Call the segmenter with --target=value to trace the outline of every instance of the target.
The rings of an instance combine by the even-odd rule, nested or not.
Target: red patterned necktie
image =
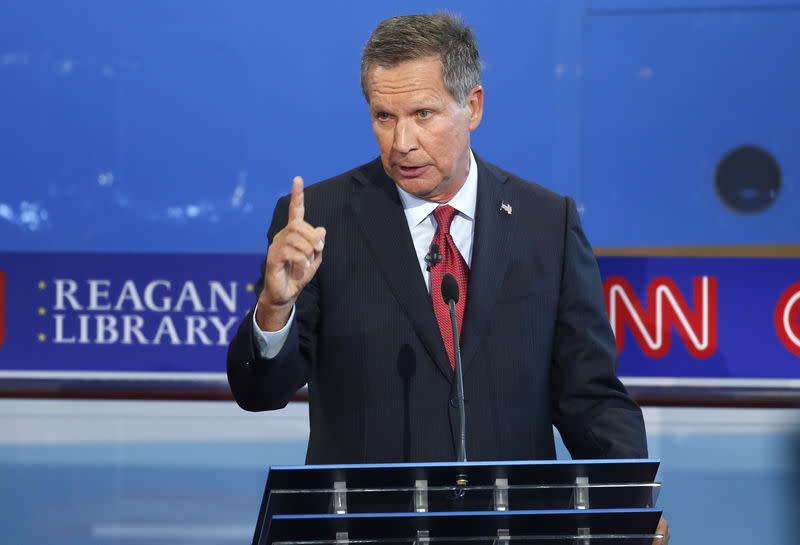
[[[447,204],[436,208],[433,212],[437,222],[437,229],[431,245],[437,245],[441,259],[437,264],[430,266],[431,280],[431,294],[434,310],[443,340],[453,369],[455,368],[454,347],[449,308],[442,298],[441,287],[443,277],[448,273],[452,274],[457,281],[459,288],[459,296],[456,308],[458,327],[460,338],[467,292],[468,276],[468,268],[466,262],[459,252],[450,234],[450,225],[457,211]]]

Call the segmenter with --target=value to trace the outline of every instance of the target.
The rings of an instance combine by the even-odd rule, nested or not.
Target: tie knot
[[[444,205],[436,208],[433,212],[438,225],[437,230],[438,232],[449,233],[451,223],[457,212],[456,209],[449,205]]]

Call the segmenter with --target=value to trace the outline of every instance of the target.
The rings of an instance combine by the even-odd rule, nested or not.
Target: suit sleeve
[[[554,342],[551,379],[554,422],[573,458],[578,459],[625,458],[647,458],[647,444],[644,424],[640,408],[630,397],[616,375],[617,359],[616,343],[607,316],[598,266],[590,245],[584,235],[574,201],[567,197],[562,274]]]
[[[244,410],[255,411],[279,409],[285,407],[299,388],[308,381],[308,371],[314,351],[313,336],[308,331],[314,331],[316,319],[316,276],[304,289],[297,301],[295,317],[282,349],[274,358],[268,359],[262,357],[257,345],[253,323],[253,307],[247,314],[240,324],[229,346],[227,357],[227,371],[228,381],[235,400]],[[268,235],[270,245],[274,236],[288,221],[288,197],[283,197],[277,203]],[[261,263],[261,275],[254,289],[257,298],[263,288],[266,260]]]

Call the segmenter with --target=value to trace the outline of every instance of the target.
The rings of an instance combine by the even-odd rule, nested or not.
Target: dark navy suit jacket
[[[454,379],[395,185],[377,160],[305,189],[305,218],[310,224],[328,229],[321,267],[296,302],[296,317],[282,351],[272,361],[260,358],[254,340],[251,311],[243,321],[228,351],[228,378],[236,401],[245,409],[256,411],[283,408],[299,387],[308,382],[310,423],[307,463],[353,463],[455,460],[458,416]],[[464,378],[468,460],[552,459],[555,455],[552,427],[555,423],[574,458],[639,458],[648,455],[642,413],[616,377],[616,347],[606,314],[596,260],[583,233],[573,201],[506,172],[478,158],[478,190],[472,260],[461,342]],[[268,239],[288,223],[288,197],[278,201]],[[509,203],[512,214],[501,211],[500,203]]]

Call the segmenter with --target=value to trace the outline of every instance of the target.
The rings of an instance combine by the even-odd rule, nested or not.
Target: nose
[[[393,146],[395,150],[403,154],[406,154],[418,148],[415,124],[409,120],[398,120],[395,126]]]

